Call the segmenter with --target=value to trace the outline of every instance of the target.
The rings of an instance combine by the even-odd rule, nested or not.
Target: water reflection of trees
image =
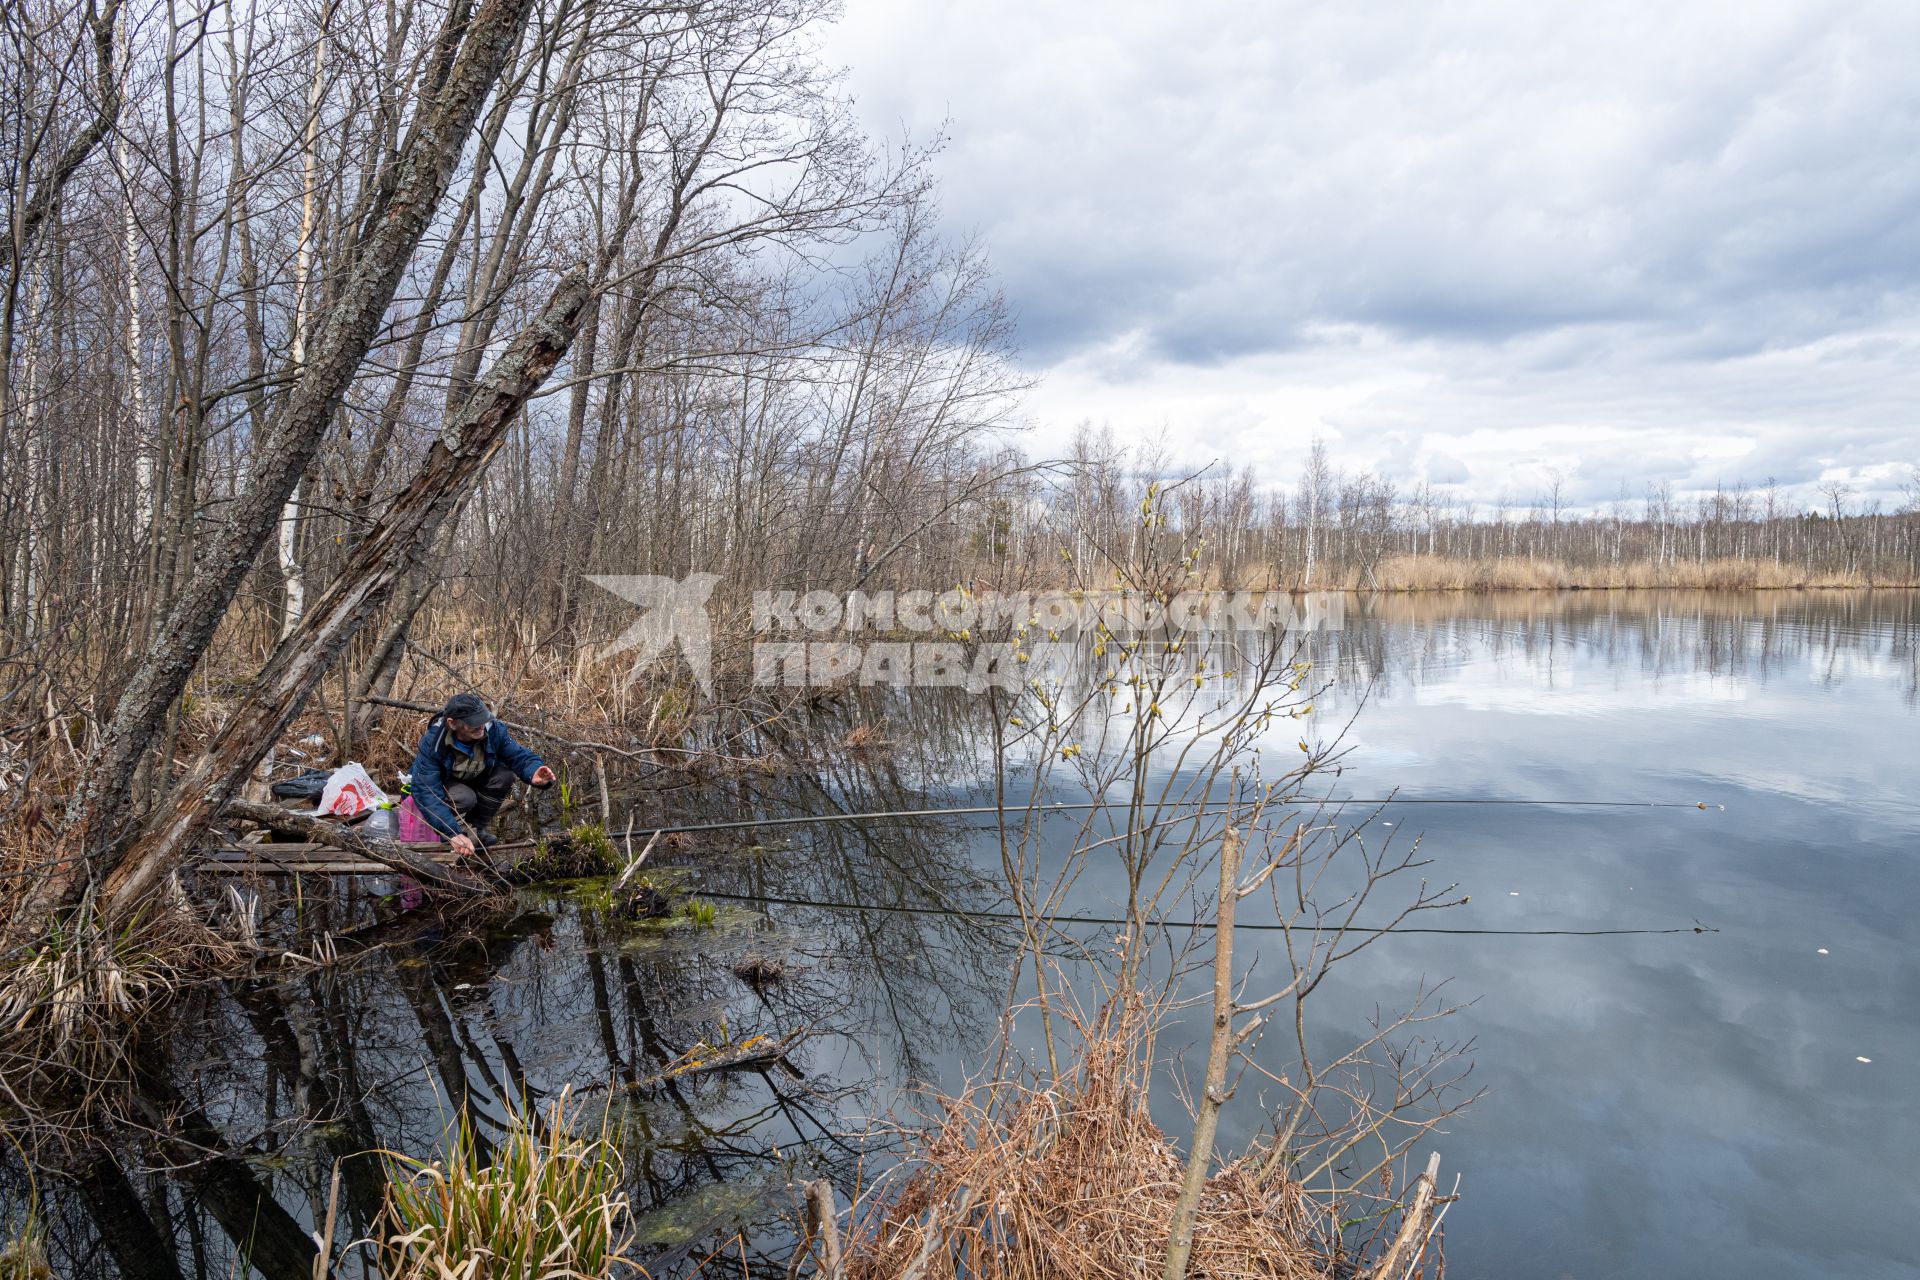
[[[1649,677],[1704,675],[1766,681],[1809,669],[1828,681],[1839,680],[1848,663],[1865,660],[1890,663],[1903,673],[1903,693],[1910,703],[1920,696],[1920,591],[1666,591],[1350,596],[1343,630],[1314,637],[1323,670],[1348,694],[1368,687],[1385,694],[1403,683],[1416,686],[1463,664],[1468,657],[1516,660],[1551,679],[1559,656],[1577,654],[1615,670],[1636,670]]]
[[[874,983],[853,990],[845,1022],[861,1029],[859,1048],[877,1068],[883,1050],[903,1078],[922,1081],[934,1075],[930,1053],[972,1040],[983,1016],[996,1004],[1007,958],[991,927],[959,913],[999,904],[1006,892],[996,877],[982,873],[968,851],[968,829],[946,818],[898,818],[875,822],[825,823],[767,833],[764,844],[703,864],[702,883],[713,889],[759,899],[862,904],[859,911],[789,906],[773,907],[796,952],[812,965],[842,967],[875,975]],[[975,783],[990,756],[979,700],[961,696],[931,697],[867,690],[817,714],[808,733],[829,738],[863,724],[876,727],[876,746],[829,756],[819,768],[773,780],[741,780],[732,787],[728,808],[737,817],[873,813],[928,807]]]
[[[973,1040],[982,1012],[997,1005],[998,958],[986,931],[956,916],[775,910],[771,917],[735,912],[709,931],[620,920],[605,904],[556,892],[503,915],[395,916],[357,935],[374,950],[352,962],[307,973],[209,985],[187,993],[141,1053],[141,1080],[122,1117],[78,1138],[60,1165],[39,1167],[50,1249],[60,1274],[138,1277],[225,1276],[244,1272],[306,1280],[335,1162],[341,1170],[339,1241],[366,1235],[379,1211],[384,1177],[375,1149],[433,1152],[458,1102],[472,1107],[484,1140],[516,1099],[540,1100],[567,1086],[605,1100],[627,1161],[628,1193],[643,1226],[665,1207],[675,1218],[653,1260],[657,1274],[729,1235],[742,1217],[767,1219],[786,1206],[787,1163],[797,1159],[850,1190],[858,1149],[847,1140],[879,1106],[876,1078],[931,1074],[933,1051]],[[920,908],[977,905],[994,891],[970,870],[964,834],[947,823],[828,827],[755,848],[751,840],[690,840],[655,857],[694,868],[715,890]],[[893,748],[837,756],[820,770],[755,785],[729,783],[705,796],[704,815],[912,807],[942,760],[902,741]],[[808,1030],[795,1060],[805,1079],[776,1072],[695,1075],[646,1085],[696,1044]],[[13,1161],[0,1178],[0,1209],[17,1225],[29,1193]],[[747,956],[776,960],[780,980],[750,982],[733,972]],[[897,732],[940,740],[934,724],[895,722]],[[742,1194],[707,1195],[722,1183]]]

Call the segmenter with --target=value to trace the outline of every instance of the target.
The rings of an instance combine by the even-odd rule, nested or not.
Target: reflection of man
[[[542,789],[556,780],[553,772],[534,752],[514,740],[504,724],[493,717],[478,693],[461,693],[449,700],[442,715],[433,719],[421,741],[411,769],[411,794],[422,819],[449,839],[454,852],[464,855],[474,851],[473,834],[489,846],[498,838],[484,830],[509,795],[515,778]]]

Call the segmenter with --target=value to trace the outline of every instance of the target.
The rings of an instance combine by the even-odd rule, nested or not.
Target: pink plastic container
[[[396,809],[398,817],[397,837],[402,843],[425,842],[439,842],[444,838],[424,820],[417,809],[411,796],[406,796]]]

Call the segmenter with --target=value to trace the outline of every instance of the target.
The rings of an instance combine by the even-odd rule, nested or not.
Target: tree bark
[[[1220,856],[1220,881],[1216,943],[1211,1043],[1182,1190],[1175,1204],[1168,1250],[1163,1267],[1163,1280],[1182,1280],[1187,1274],[1199,1206],[1211,1160],[1220,1112],[1224,1104],[1226,1076],[1237,1041],[1232,1025],[1234,1012],[1232,955],[1242,838],[1230,826],[1223,835]]]

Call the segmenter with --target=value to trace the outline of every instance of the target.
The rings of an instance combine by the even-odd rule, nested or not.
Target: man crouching
[[[421,740],[411,770],[411,794],[421,818],[447,838],[454,852],[465,857],[474,851],[474,837],[489,847],[499,838],[485,829],[509,795],[516,777],[539,789],[551,785],[556,776],[536,753],[514,740],[504,724],[493,717],[477,693],[460,693],[449,700],[442,715],[432,720]]]

